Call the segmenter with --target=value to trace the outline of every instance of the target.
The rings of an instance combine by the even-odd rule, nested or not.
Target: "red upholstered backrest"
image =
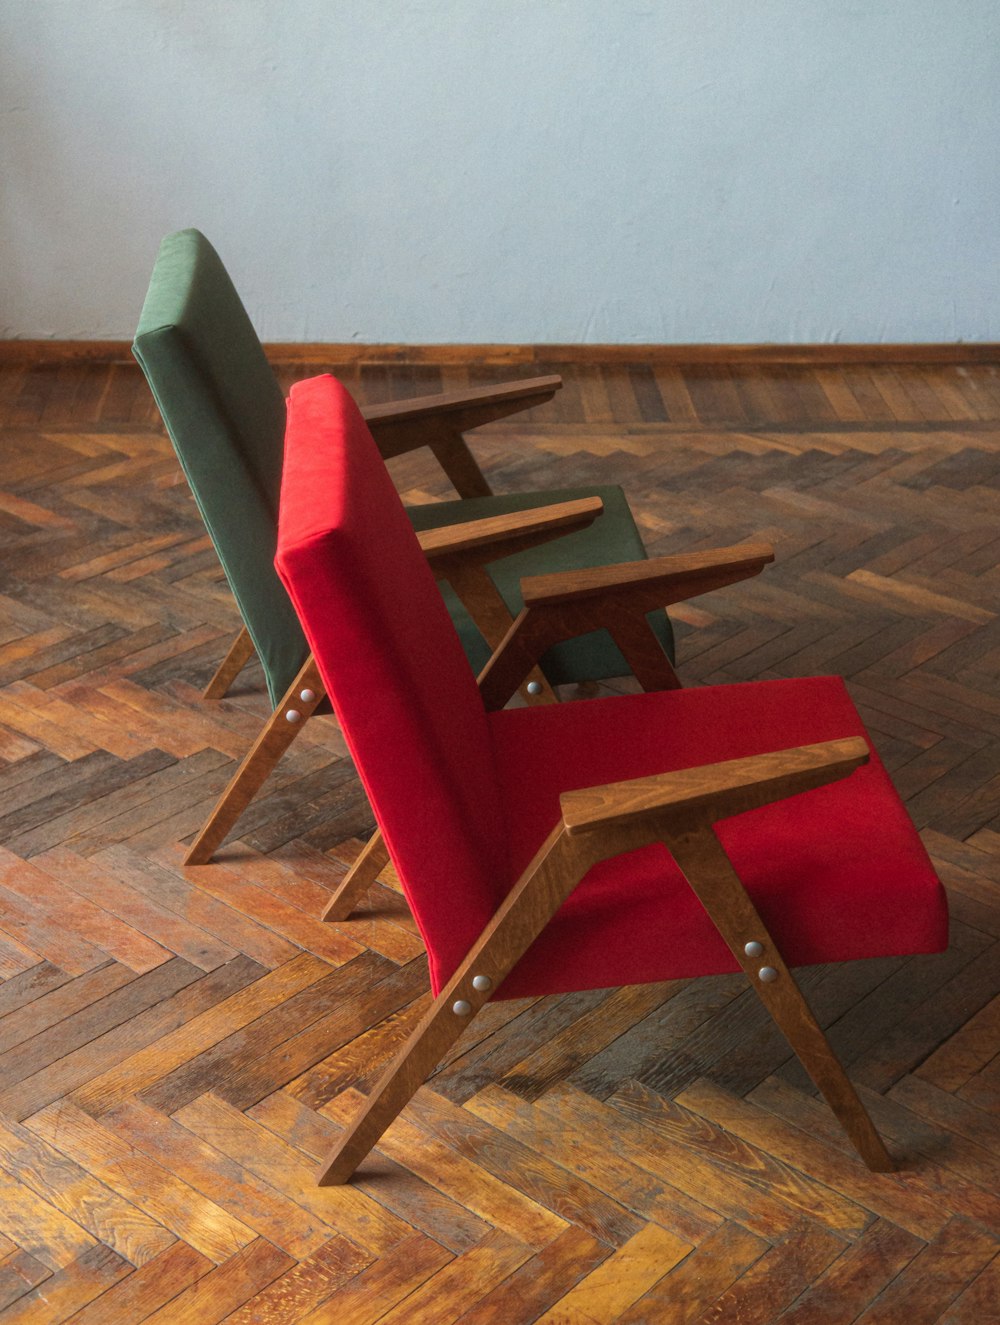
[[[354,401],[340,383],[327,374],[293,386],[289,402],[276,565],[298,614],[427,946],[435,992],[440,972],[451,973],[510,887],[508,857],[486,717],[473,676],[425,558],[374,441]]]

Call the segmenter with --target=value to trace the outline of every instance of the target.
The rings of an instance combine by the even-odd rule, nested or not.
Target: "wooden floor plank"
[[[209,867],[183,868],[183,851],[269,710],[256,661],[219,702],[200,698],[239,621],[235,605],[138,368],[130,363],[0,364],[0,1217],[0,1317],[92,1325],[420,1321],[485,1325],[594,1322],[986,1325],[1000,1315],[1000,562],[1000,364],[669,363],[650,356],[555,363],[550,352],[484,348],[482,361],[282,363],[280,385],[331,370],[372,401],[558,371],[566,384],[550,403],[477,431],[470,445],[496,492],[620,482],[653,554],[768,538],[778,555],[761,578],[674,608],[680,675],[687,686],[829,672],[843,675],[948,887],[953,937],[947,954],[802,970],[801,985],[902,1166],[897,1175],[869,1175],[740,976],[488,1005],[348,1188],[315,1188],[313,1168],[427,1006],[423,944],[391,868],[344,923],[318,919],[372,826],[371,812],[334,719],[309,724]],[[410,502],[454,497],[436,461],[415,451],[389,467]],[[631,677],[567,690],[564,699],[635,692]]]

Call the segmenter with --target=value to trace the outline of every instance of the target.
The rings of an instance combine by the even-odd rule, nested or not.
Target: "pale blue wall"
[[[118,338],[132,334],[158,238],[169,229],[197,224],[218,246],[268,340],[698,342],[1000,340],[997,296],[1000,9],[995,0],[330,0],[0,0],[2,335]]]

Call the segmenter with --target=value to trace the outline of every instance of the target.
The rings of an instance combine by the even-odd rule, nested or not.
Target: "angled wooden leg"
[[[695,893],[741,964],[764,1005],[835,1114],[864,1162],[872,1171],[891,1172],[895,1166],[858,1095],[815,1018],[714,833],[707,827],[669,837],[666,843]],[[746,953],[747,944],[758,944],[760,949]]]
[[[560,827],[554,830],[447,984],[442,990],[373,1091],[356,1119],[346,1130],[318,1173],[319,1186],[345,1183],[440,1060],[555,913],[559,906],[593,862],[586,847],[572,841]]]
[[[436,426],[432,423],[428,430],[428,445],[460,496],[467,498],[493,495],[492,490],[482,473],[461,432],[442,430],[440,423]]]
[[[321,917],[322,921],[334,921],[347,919],[358,900],[377,879],[379,875],[389,861],[389,854],[378,828],[361,851],[339,886],[332,895]]]
[[[223,697],[237,676],[254,652],[254,647],[248,631],[244,626],[235,638],[227,654],[203,692],[203,697],[207,699],[217,699]]]
[[[209,860],[300,730],[303,722],[312,714],[325,695],[318,668],[311,654],[280,704],[271,715],[185,857],[184,865],[204,864]]]

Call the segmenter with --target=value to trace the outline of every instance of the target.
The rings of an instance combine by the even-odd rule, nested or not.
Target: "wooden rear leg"
[[[712,829],[703,828],[667,839],[667,844],[695,893],[744,969],[758,995],[804,1067],[829,1104],[865,1164],[873,1171],[890,1172],[896,1167],[863,1104],[820,1027]]]
[[[254,653],[254,646],[248,631],[244,626],[235,638],[228,652],[203,692],[203,697],[207,699],[218,699],[224,697],[236,677]]]
[[[197,865],[206,863],[227,835],[306,721],[326,694],[317,668],[311,654],[278,707],[274,710],[185,857],[184,865]]]
[[[373,835],[361,851],[339,886],[332,895],[321,917],[322,921],[336,921],[346,919],[360,898],[376,880],[389,861],[389,855],[379,829]]]

